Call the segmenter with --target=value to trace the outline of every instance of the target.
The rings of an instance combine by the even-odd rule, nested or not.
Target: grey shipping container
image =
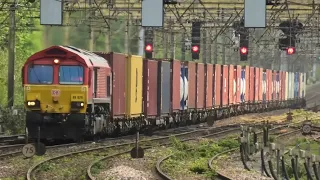
[[[159,61],[158,70],[158,94],[157,98],[159,103],[158,106],[158,115],[161,115],[170,113],[171,105],[171,62],[165,61]]]

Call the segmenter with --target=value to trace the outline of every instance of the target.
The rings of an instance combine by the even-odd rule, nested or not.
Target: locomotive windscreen
[[[53,80],[53,67],[50,65],[29,65],[28,70],[28,83],[31,84],[52,84]]]
[[[82,66],[60,66],[59,71],[59,83],[62,84],[83,84],[83,82],[84,70]]]

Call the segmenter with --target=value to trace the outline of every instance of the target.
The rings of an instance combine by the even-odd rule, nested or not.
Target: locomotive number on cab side
[[[78,100],[76,99],[81,100],[83,99],[83,96],[72,96],[73,101],[74,100]]]

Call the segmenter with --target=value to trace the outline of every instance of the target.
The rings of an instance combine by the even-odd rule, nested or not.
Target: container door
[[[221,82],[222,76],[221,65],[217,65],[219,64],[215,65],[215,93],[214,95],[215,99],[215,106],[221,106],[221,99],[222,93],[221,89],[222,91],[221,84],[222,86]]]

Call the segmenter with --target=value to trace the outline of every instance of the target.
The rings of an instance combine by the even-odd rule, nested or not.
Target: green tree
[[[41,48],[41,42],[40,33],[33,30],[39,27],[39,20],[34,18],[39,16],[39,13],[31,8],[39,7],[39,3],[28,3],[27,0],[20,1],[19,7],[18,5],[15,12],[16,18],[16,39],[15,78],[15,105],[21,105],[23,101],[23,90],[21,84],[21,70],[24,63],[28,57]],[[10,18],[8,10],[11,4],[7,3],[4,3],[3,6],[0,6],[0,59],[1,57],[0,66],[1,77],[0,80],[0,105],[6,105],[7,101],[6,99],[7,89],[8,57],[8,38],[9,26]]]

